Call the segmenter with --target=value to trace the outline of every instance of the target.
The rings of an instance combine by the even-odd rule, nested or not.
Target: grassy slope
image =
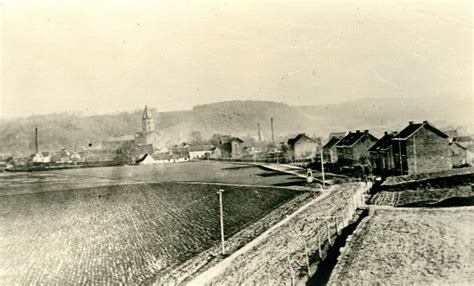
[[[472,254],[474,250],[473,235],[471,226],[474,218],[474,208],[455,208],[451,209],[378,209],[360,225],[343,251],[328,283],[335,284],[341,283],[348,284],[374,283],[379,282],[383,284],[406,283],[434,283],[438,284],[455,283],[467,283],[474,275],[474,269],[472,265]]]

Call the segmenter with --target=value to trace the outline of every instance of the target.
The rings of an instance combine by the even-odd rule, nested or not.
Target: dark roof
[[[293,138],[288,140],[288,145],[293,145],[298,141],[303,138],[305,138],[311,141],[315,142],[315,140],[307,136],[303,133],[302,133],[300,134],[299,134],[295,137]]]
[[[439,136],[443,138],[448,138],[449,136],[438,129],[434,127],[427,122],[422,122],[424,123],[412,123],[410,124],[401,131],[399,133],[397,137],[403,140],[407,139],[417,132],[417,131],[423,127],[431,131]]]
[[[244,142],[243,140],[237,137],[230,136],[228,135],[223,135],[225,136],[221,136],[219,137],[220,143],[220,144],[224,144],[231,143],[233,141],[237,141]]]
[[[232,140],[231,138],[230,142],[235,141],[240,141],[241,143],[245,142],[243,140],[237,137],[232,137]]]
[[[323,146],[323,149],[329,149],[335,146],[342,138],[343,137],[331,137],[329,141]]]
[[[367,132],[363,132],[357,131],[359,132],[351,132],[349,133],[336,144],[337,147],[348,147],[353,145],[366,135],[370,136],[371,137],[376,140],[378,139],[374,137],[374,136]]]
[[[375,152],[388,149],[391,145],[392,147],[392,139],[394,136],[395,135],[389,133],[387,134],[386,134],[373,145],[368,151],[371,152]]]

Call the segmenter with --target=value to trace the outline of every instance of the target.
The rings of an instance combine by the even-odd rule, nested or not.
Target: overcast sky
[[[360,1],[352,3],[334,3],[283,1],[215,1],[189,1],[177,3],[158,1],[93,2],[49,1],[10,1],[1,3],[2,21],[1,25],[2,39],[0,117],[11,117],[55,112],[74,111],[86,114],[98,114],[138,109],[147,104],[161,111],[189,109],[194,105],[227,100],[271,100],[296,105],[331,103],[367,97],[472,96],[472,3],[387,2],[377,3]]]

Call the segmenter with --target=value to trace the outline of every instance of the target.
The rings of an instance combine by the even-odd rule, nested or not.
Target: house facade
[[[467,148],[456,142],[453,142],[449,144],[450,153],[452,166],[455,167],[461,167],[472,164],[472,154],[471,152],[467,150]]]
[[[217,148],[213,149],[210,155],[210,158],[217,159],[242,159],[244,152],[244,141],[237,137],[226,135],[214,134],[210,141],[212,145]]]
[[[377,141],[369,150],[370,160],[373,169],[373,173],[379,175],[388,175],[393,174],[395,167],[393,151],[392,139],[397,136],[397,132],[389,133],[385,132],[384,136]]]
[[[323,155],[324,163],[329,164],[336,164],[338,159],[337,154],[337,149],[336,147],[337,143],[344,137],[330,137],[329,141],[323,146]]]
[[[344,137],[336,144],[338,166],[343,168],[347,167],[351,168],[357,166],[365,166],[370,164],[370,159],[369,148],[371,147],[378,141],[377,138],[370,134],[368,130],[362,131],[358,130],[355,132],[350,132]]]
[[[451,169],[453,165],[451,159],[449,145],[449,136],[433,126],[427,120],[422,123],[414,123],[410,121],[408,126],[398,133],[392,140],[395,169],[395,173],[400,175],[436,172]]]
[[[318,145],[316,141],[302,133],[293,138],[288,140],[288,146],[291,151],[292,156],[294,160],[302,160],[313,159],[316,157]]]
[[[209,144],[203,144],[199,145],[190,145],[189,147],[189,151],[190,159],[198,159],[209,158],[210,155],[214,146]]]

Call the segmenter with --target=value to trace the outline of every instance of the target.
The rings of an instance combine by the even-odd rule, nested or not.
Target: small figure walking
[[[310,168],[307,169],[306,179],[308,183],[312,183],[314,179],[312,171],[312,169]]]

